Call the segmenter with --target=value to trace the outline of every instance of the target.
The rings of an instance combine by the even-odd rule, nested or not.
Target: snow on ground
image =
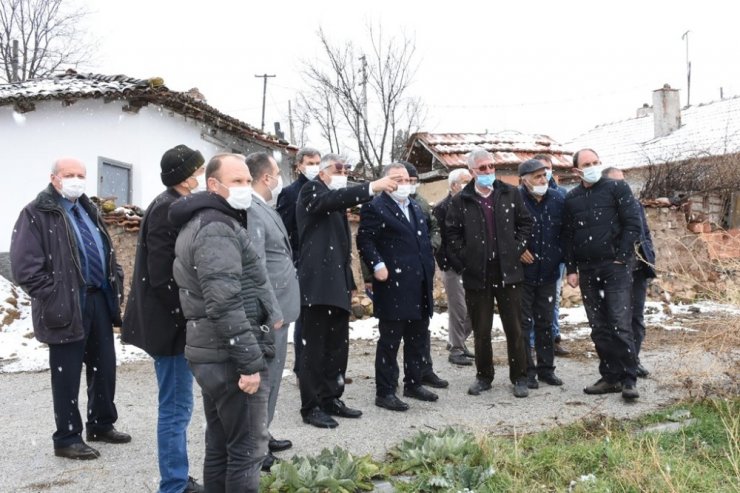
[[[46,345],[38,342],[33,336],[30,303],[29,297],[7,280],[0,276],[0,373],[7,372],[42,371],[48,369],[48,351]],[[576,339],[588,337],[590,333],[585,311],[582,306],[570,308],[561,308],[560,315],[564,339]],[[670,305],[672,314],[686,314],[699,309],[702,313],[723,312],[740,316],[740,308],[709,302],[702,302],[689,305]],[[670,317],[663,312],[664,305],[659,302],[646,302],[646,325],[660,325],[667,330],[691,330],[677,325],[666,323]],[[374,318],[363,319],[350,323],[350,339],[378,340],[378,320]],[[147,358],[146,353],[131,345],[123,345],[120,340],[120,335],[116,334],[115,343],[118,364]],[[447,340],[447,313],[435,313],[430,322],[430,330],[433,338]],[[1,324],[2,315],[15,308],[9,299],[15,299],[21,317],[6,326]],[[493,341],[505,341],[500,319],[496,315],[493,325]],[[288,340],[292,342],[293,329],[289,329]]]

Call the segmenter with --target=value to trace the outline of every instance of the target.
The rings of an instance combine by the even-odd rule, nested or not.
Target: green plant
[[[395,474],[401,473],[416,472],[440,471],[448,463],[458,464],[462,462],[471,463],[471,460],[478,460],[481,455],[481,450],[473,434],[451,428],[435,433],[423,432],[403,442],[388,453],[391,459],[390,471]]]

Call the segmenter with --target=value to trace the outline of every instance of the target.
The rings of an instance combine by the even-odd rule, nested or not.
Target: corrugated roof
[[[277,139],[246,123],[221,112],[206,103],[203,97],[195,89],[188,92],[179,92],[168,89],[161,78],[137,79],[122,75],[80,74],[68,69],[65,73],[49,78],[0,85],[0,106],[13,105],[16,111],[23,112],[31,111],[35,108],[34,103],[39,101],[58,100],[70,104],[79,99],[125,100],[129,102],[129,109],[135,110],[150,103],[159,105],[183,115],[206,123],[218,129],[245,138],[259,141],[272,147],[279,147],[293,154],[297,149],[286,141]]]
[[[415,146],[422,146],[427,150],[442,164],[448,168],[466,166],[466,154],[476,148],[482,148],[492,152],[496,165],[516,165],[539,154],[545,154],[550,155],[554,166],[566,168],[571,167],[572,153],[548,136],[539,134],[525,134],[513,131],[477,134],[465,133],[417,133],[410,136],[408,155],[412,153]]]
[[[690,107],[681,111],[681,126],[670,134],[659,138],[654,138],[654,122],[652,114],[621,121],[600,125],[578,137],[566,145],[570,148],[575,149],[586,147],[596,150],[604,164],[625,169],[667,162],[676,162],[698,157],[718,156],[740,152],[740,96]]]

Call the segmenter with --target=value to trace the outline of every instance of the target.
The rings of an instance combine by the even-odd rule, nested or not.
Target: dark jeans
[[[224,363],[190,363],[191,370],[202,391],[204,410],[207,424],[205,440],[206,450],[203,469],[204,488],[206,493],[227,493],[258,492],[261,466],[268,449],[267,414],[267,404],[269,392],[268,371],[260,372],[261,381],[258,391],[254,394],[250,395],[240,390],[238,386],[239,375],[231,362]]]
[[[303,339],[305,343],[301,356],[299,371],[299,385],[301,397],[301,413],[304,417],[313,409],[341,397],[344,391],[344,377],[347,369],[349,342],[349,312],[335,306],[321,305],[302,306],[301,312]]]
[[[300,368],[301,356],[304,344],[303,341],[302,328],[302,324],[300,316],[294,323],[293,333],[293,337],[294,353],[295,357],[293,369],[294,373],[298,374]]]
[[[642,343],[645,337],[646,329],[644,323],[644,310],[648,281],[644,270],[641,268],[633,271],[632,298],[632,324],[631,322],[635,348],[635,352],[638,362]]]
[[[636,380],[636,355],[631,323],[632,315],[632,282],[631,271],[627,265],[609,262],[593,266],[579,267],[579,280],[584,304],[591,329],[591,336],[600,360],[599,371],[603,379],[609,383],[621,382],[634,385]]]
[[[397,361],[398,351],[402,338],[404,342],[404,387],[416,387],[421,385],[426,347],[426,341],[428,334],[429,317],[425,317],[420,320],[401,321],[379,320],[379,327],[380,336],[377,345],[375,362],[376,392],[377,396],[384,396],[395,393],[399,376],[399,369]]]
[[[52,392],[56,429],[53,438],[54,448],[62,448],[81,442],[82,423],[78,405],[81,373],[83,361],[86,368],[87,400],[86,427],[89,432],[106,432],[112,428],[118,417],[114,401],[116,381],[116,359],[111,317],[106,298],[102,290],[85,294],[83,306],[83,323],[85,336],[83,340],[70,343],[49,345],[49,360]]]
[[[528,376],[545,376],[554,372],[554,352],[552,330],[552,320],[554,311],[556,287],[556,282],[539,286],[524,281],[521,285],[521,310],[522,326],[527,327],[533,326],[535,342],[534,346],[537,359],[536,364],[530,351],[526,351]],[[528,348],[530,336],[528,331],[522,331],[524,345]]]
[[[481,290],[466,290],[465,296],[468,313],[471,319],[473,329],[475,345],[475,360],[478,379],[491,383],[494,377],[493,354],[491,342],[491,337],[494,309],[494,298],[497,305],[506,337],[510,380],[513,384],[520,378],[526,378],[526,350],[521,334],[521,312],[520,307],[521,285],[514,284],[501,287],[490,286]]]

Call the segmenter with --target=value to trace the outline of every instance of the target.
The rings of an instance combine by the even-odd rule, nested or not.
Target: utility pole
[[[292,112],[291,100],[289,100],[288,103],[288,109],[289,115],[288,113],[289,121],[289,132],[290,142],[295,145],[294,134],[294,125],[293,121]]]
[[[255,78],[263,78],[263,95],[262,110],[261,129],[264,133],[265,121],[265,111],[266,97],[267,79],[276,77],[276,75],[271,75],[265,74],[259,75],[255,74]]]
[[[18,40],[12,40],[12,56],[11,60],[12,72],[12,80],[9,82],[20,82],[19,72],[19,44]]]
[[[690,31],[688,29],[682,36],[686,43],[686,54],[687,76],[687,102],[686,107],[690,106],[690,100],[691,78],[691,63],[689,59],[689,36]]]

